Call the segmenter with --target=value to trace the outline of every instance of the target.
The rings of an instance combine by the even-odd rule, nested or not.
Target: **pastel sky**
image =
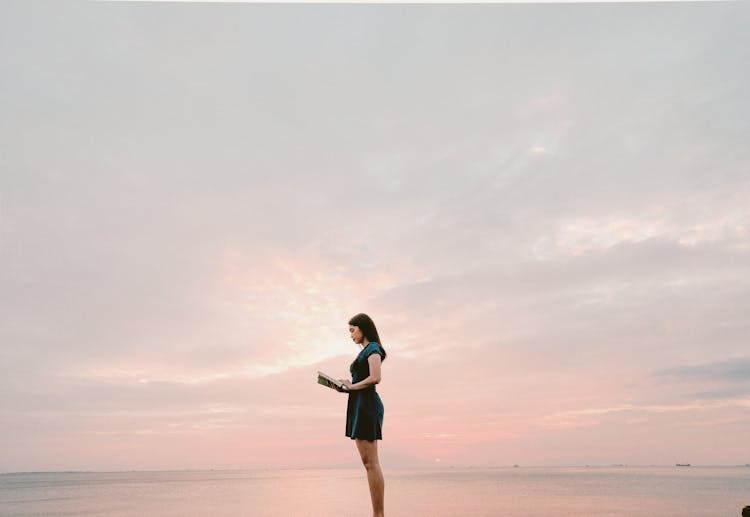
[[[361,310],[373,316],[388,354],[378,390],[386,408],[380,459],[384,468],[427,465],[718,464],[750,463],[750,95],[750,4],[745,2],[546,5],[294,5],[2,2],[0,17],[0,471],[157,469],[359,465],[359,456],[345,432],[346,396],[316,384],[317,369],[343,378],[359,348],[348,337],[347,320]]]

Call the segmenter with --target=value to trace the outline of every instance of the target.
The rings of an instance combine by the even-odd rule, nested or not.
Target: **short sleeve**
[[[383,355],[383,351],[379,344],[374,342],[369,343],[364,352],[364,359],[367,360],[369,356],[376,353],[380,355],[382,361]]]

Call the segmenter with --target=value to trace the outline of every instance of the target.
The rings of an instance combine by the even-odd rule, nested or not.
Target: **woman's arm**
[[[368,362],[370,375],[364,379],[354,384],[349,381],[345,381],[344,384],[349,390],[360,390],[379,383],[381,379],[381,356],[377,353],[373,353],[368,358]]]

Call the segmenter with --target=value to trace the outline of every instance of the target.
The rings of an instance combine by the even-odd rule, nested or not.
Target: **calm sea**
[[[557,468],[521,467],[517,468],[459,468],[408,470],[384,468],[386,515],[393,516],[590,516],[704,516],[708,517],[739,516],[743,506],[750,505],[750,467],[667,467]],[[0,474],[0,515],[7,516],[55,515],[162,516],[210,515],[367,517],[372,514],[364,468],[350,469],[294,469],[272,470],[91,472]]]

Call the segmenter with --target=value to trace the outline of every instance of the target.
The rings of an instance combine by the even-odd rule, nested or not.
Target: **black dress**
[[[382,427],[384,412],[384,406],[373,384],[364,389],[350,391],[348,400],[346,426],[346,435],[352,439],[358,438],[371,441],[382,438]],[[368,357],[374,353],[378,353],[382,359],[384,352],[378,343],[370,342],[366,347],[362,349],[350,367],[350,372],[352,376],[352,383],[357,383],[370,375]]]

